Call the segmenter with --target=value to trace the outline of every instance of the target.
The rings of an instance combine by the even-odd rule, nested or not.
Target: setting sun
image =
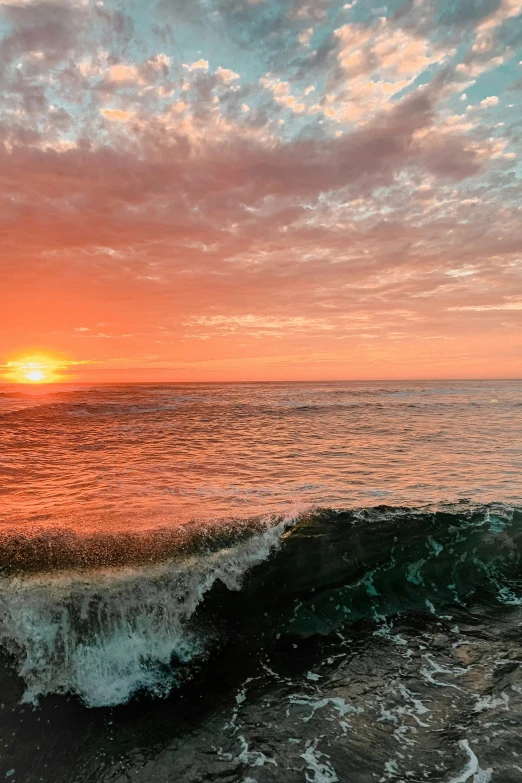
[[[62,360],[46,355],[25,355],[7,362],[7,366],[6,378],[16,383],[29,383],[33,384],[44,383],[52,383],[61,380],[60,371],[66,365]]]
[[[40,382],[44,380],[46,376],[44,371],[39,369],[33,369],[35,370],[30,370],[25,374],[26,379],[32,382]]]

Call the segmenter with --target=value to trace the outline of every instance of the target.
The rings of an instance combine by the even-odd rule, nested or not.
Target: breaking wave
[[[27,685],[24,700],[30,702],[47,693],[77,693],[89,707],[123,703],[137,690],[146,689],[157,695],[166,694],[177,680],[179,666],[204,653],[206,640],[189,628],[189,621],[206,594],[218,580],[229,590],[239,590],[244,572],[265,560],[279,541],[286,522],[282,521],[234,546],[172,562],[134,567],[4,577],[0,602],[0,642],[17,660],[19,672]]]
[[[82,540],[62,531],[31,539],[19,535],[5,538],[0,566],[0,641],[26,685],[24,700],[30,703],[50,693],[74,693],[90,708],[124,703],[141,690],[161,697],[214,660],[225,648],[228,654],[265,645],[282,636],[328,634],[362,618],[378,618],[409,611],[449,617],[474,605],[486,612],[502,604],[522,604],[522,509],[500,505],[473,507],[465,503],[445,507],[412,509],[384,507],[350,510],[317,509],[292,517],[225,526],[214,535],[194,533],[191,541],[158,530],[138,538],[110,536]]]

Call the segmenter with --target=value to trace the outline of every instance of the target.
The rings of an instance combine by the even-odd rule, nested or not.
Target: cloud
[[[110,362],[129,355],[129,340],[137,357],[156,356],[155,362],[265,362],[265,366],[304,366],[308,355],[329,373],[343,355],[368,368],[409,354],[428,363],[434,352],[443,366],[448,350],[458,368],[461,347],[471,356],[489,340],[505,340],[513,357],[520,342],[512,327],[522,296],[522,188],[514,170],[519,143],[516,108],[513,122],[489,124],[503,98],[502,72],[490,73],[513,54],[500,46],[505,26],[514,20],[515,4],[404,4],[400,11],[364,16],[363,9],[286,0],[282,3],[162,3],[149,27],[129,8],[123,16],[99,6],[54,2],[2,5],[0,141],[0,202],[2,254],[0,265],[0,351],[22,338],[31,344],[43,335],[75,350],[99,352]],[[467,90],[469,111],[458,101],[463,88],[475,80],[478,86]],[[489,48],[475,47],[484,34]]]
[[[510,302],[491,305],[475,305],[463,306],[448,308],[452,311],[469,311],[484,312],[491,311],[514,310],[522,310],[522,302]]]
[[[209,67],[208,61],[201,58],[197,61],[190,64],[184,64],[184,68],[190,72],[198,70],[208,71]]]
[[[486,98],[481,101],[480,102],[480,106],[484,108],[488,108],[493,107],[498,105],[500,101],[499,100],[498,96],[491,96],[487,98]]]
[[[104,109],[102,112],[105,117],[110,120],[120,122],[125,122],[132,118],[136,116],[134,113],[126,111],[119,109]]]

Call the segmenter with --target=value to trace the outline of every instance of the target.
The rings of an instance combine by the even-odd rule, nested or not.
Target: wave
[[[229,656],[271,644],[276,638],[334,633],[347,623],[412,611],[447,618],[479,605],[481,611],[521,603],[522,509],[499,504],[475,508],[463,503],[435,509],[380,507],[350,510],[317,509],[292,517],[252,522],[226,528],[214,535],[197,533],[189,547],[185,538],[177,551],[175,536],[160,537],[157,531],[139,539],[150,555],[140,558],[137,538],[124,566],[125,537],[106,545],[106,561],[101,564],[98,538],[65,549],[63,560],[43,556],[43,537],[28,559],[3,568],[0,603],[0,640],[26,684],[25,701],[32,702],[49,693],[75,693],[90,708],[124,703],[141,690],[162,697],[227,649]],[[48,539],[55,556],[66,539],[56,533]],[[13,537],[29,556],[29,540]]]
[[[0,641],[17,662],[18,670],[27,685],[24,701],[33,702],[40,696],[50,693],[76,693],[90,706],[107,706],[124,702],[136,691],[143,688],[160,695],[166,694],[177,680],[176,662],[180,665],[205,652],[205,640],[190,629],[188,623],[205,595],[218,579],[229,590],[239,590],[244,572],[266,559],[278,542],[288,522],[284,520],[236,545],[210,553],[138,569],[131,567],[81,572],[63,572],[3,578],[0,600]]]
[[[169,411],[176,411],[180,408],[178,403],[170,402],[151,404],[108,402],[101,403],[61,402],[36,402],[33,397],[32,405],[20,409],[10,410],[0,413],[1,417],[23,419],[32,419],[47,416],[54,418],[58,412],[60,416],[81,417],[128,417],[141,416]]]

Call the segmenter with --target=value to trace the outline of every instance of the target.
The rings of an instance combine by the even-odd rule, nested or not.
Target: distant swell
[[[189,676],[197,676],[197,666],[212,666],[212,657],[225,648],[232,657],[237,642],[243,650],[269,644],[278,636],[327,634],[361,618],[381,617],[408,611],[449,616],[472,605],[488,612],[501,604],[521,603],[522,510],[500,505],[476,508],[462,504],[434,510],[383,507],[346,511],[318,510],[299,517],[225,527],[216,535],[168,533],[158,531],[139,538],[112,537],[81,540],[62,531],[30,539],[20,535],[5,539],[0,605],[0,641],[11,657],[26,685],[25,701],[33,701],[49,693],[76,693],[89,707],[121,704],[143,689],[161,697]]]

